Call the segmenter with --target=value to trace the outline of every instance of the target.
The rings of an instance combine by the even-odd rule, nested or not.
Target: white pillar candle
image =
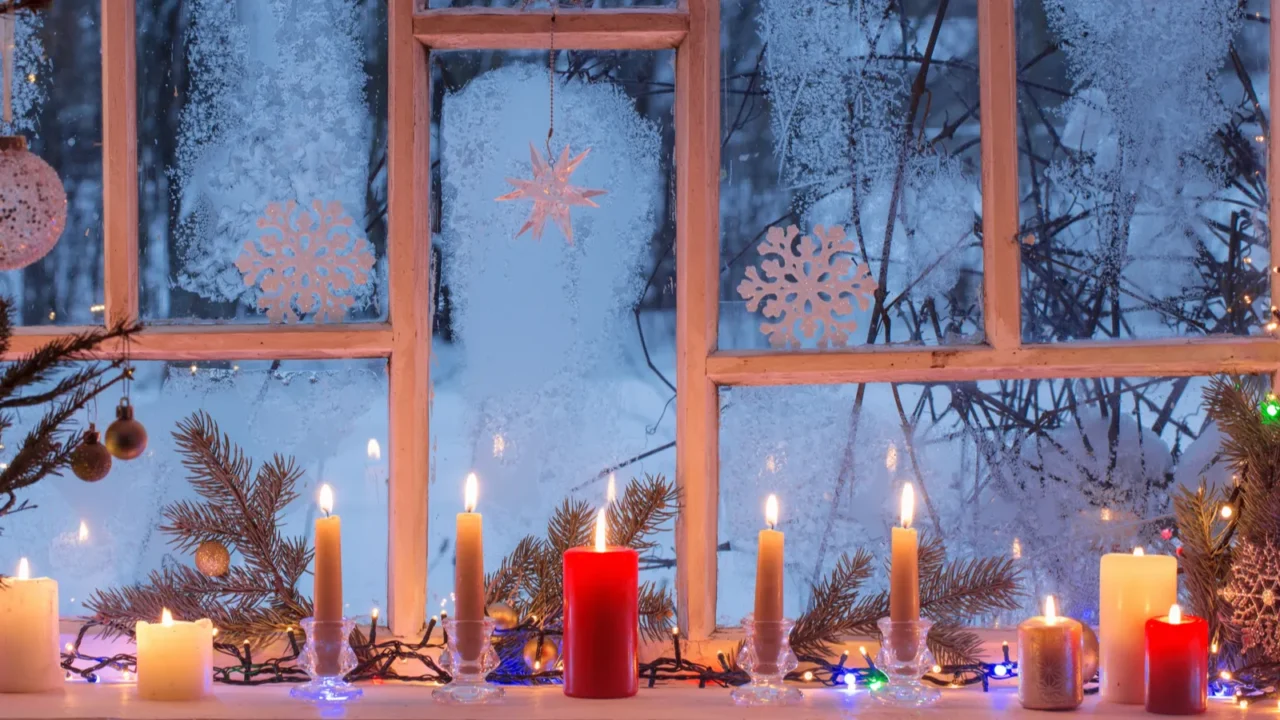
[[[1145,624],[1150,618],[1163,615],[1177,600],[1177,561],[1172,555],[1146,556],[1139,547],[1133,554],[1117,553],[1106,554],[1101,558],[1099,643],[1100,651],[1100,693],[1103,701],[1142,705],[1145,701]]]
[[[192,622],[175,621],[167,609],[163,611],[161,622],[157,624],[141,621],[136,624],[138,697],[147,700],[181,701],[198,699],[210,693],[212,685],[213,626],[210,620],[202,619]]]
[[[60,667],[58,615],[58,584],[50,578],[30,578],[28,559],[22,558],[19,564],[16,577],[6,579],[0,587],[0,693],[20,693],[43,692],[61,688],[64,674]]]

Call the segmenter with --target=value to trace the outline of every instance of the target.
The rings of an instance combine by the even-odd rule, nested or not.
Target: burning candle
[[[316,672],[323,676],[334,676],[340,673],[341,626],[343,615],[342,563],[341,554],[341,517],[331,514],[334,503],[333,490],[328,484],[323,484],[319,494],[319,505],[325,516],[316,519],[315,527],[314,608],[313,613],[317,652]]]
[[[1028,619],[1018,626],[1019,683],[1019,699],[1024,708],[1040,710],[1063,710],[1077,708],[1083,701],[1083,626],[1078,621],[1057,616],[1053,597],[1049,596],[1045,602],[1044,615]]]
[[[457,630],[457,642],[459,650],[464,658],[479,657],[483,640],[483,629],[479,624],[484,618],[485,599],[482,516],[474,511],[477,503],[478,483],[476,475],[470,472],[465,480],[464,499],[464,511],[456,515],[456,540],[457,548],[455,570],[455,617],[457,621],[474,625],[459,626]]]
[[[900,527],[892,528],[891,546],[890,619],[895,623],[918,621],[920,612],[918,558],[918,532],[911,526],[914,510],[914,491],[911,483],[903,485],[900,504]],[[915,655],[911,646],[918,641],[919,635],[908,626],[896,630],[891,641],[899,655],[904,657]]]
[[[755,624],[754,639],[757,665],[760,673],[770,675],[776,673],[776,662],[781,649],[781,622],[784,616],[784,533],[776,530],[779,511],[777,496],[770,494],[767,499],[765,507],[766,528],[759,531],[754,612],[753,619]]]
[[[1198,617],[1182,614],[1179,605],[1173,604],[1167,616],[1151,618],[1145,624],[1146,689],[1145,708],[1148,712],[1169,715],[1187,715],[1204,713],[1207,707],[1209,639],[1208,621]]]
[[[620,698],[633,696],[638,691],[638,554],[632,547],[606,546],[607,526],[606,511],[602,509],[597,515],[594,546],[571,548],[564,553],[564,633],[563,644],[564,672],[564,691],[567,696],[583,698]]]
[[[58,584],[50,578],[30,578],[30,567],[26,557],[19,561],[16,577],[0,580],[0,649],[0,693],[20,693],[43,692],[59,688],[63,682],[60,668],[58,614]]]
[[[1177,562],[1173,556],[1147,556],[1138,547],[1133,554],[1117,553],[1106,554],[1101,558],[1099,639],[1101,696],[1104,701],[1128,704],[1142,704],[1145,699],[1145,676],[1144,639],[1146,622],[1176,602],[1177,584]]]
[[[159,625],[140,620],[135,626],[137,649],[137,689],[139,697],[146,700],[182,701],[197,700],[211,692],[212,680],[213,628],[209,619],[185,622],[176,621],[168,609],[164,609]]]

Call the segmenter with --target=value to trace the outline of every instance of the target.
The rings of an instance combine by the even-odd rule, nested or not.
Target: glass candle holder
[[[487,672],[496,666],[496,656],[491,647],[490,641],[497,622],[492,618],[475,621],[462,621],[450,618],[443,622],[448,638],[447,653],[449,662],[447,663],[452,679],[448,684],[434,690],[432,696],[436,701],[448,704],[478,704],[499,701],[504,695],[503,689],[486,681]]]
[[[887,679],[886,684],[872,695],[884,704],[900,707],[922,707],[934,704],[941,696],[940,691],[925,684],[921,679],[932,667],[934,659],[927,645],[927,636],[932,623],[927,618],[910,621],[894,621],[889,618],[883,618],[877,622],[882,635],[881,646],[876,659],[877,664]]]
[[[355,668],[357,660],[348,640],[354,627],[354,620],[345,617],[338,621],[317,621],[313,618],[302,619],[299,623],[307,637],[298,663],[312,679],[308,684],[293,687],[289,693],[292,697],[312,702],[342,702],[360,697],[364,692],[345,680],[345,675]]]
[[[784,679],[786,674],[798,667],[798,660],[790,648],[789,635],[794,623],[788,620],[756,622],[752,616],[748,616],[742,623],[745,634],[745,640],[737,660],[752,678],[749,684],[735,688],[730,694],[734,702],[742,706],[770,706],[794,704],[801,700],[802,694],[798,689],[786,685]]]

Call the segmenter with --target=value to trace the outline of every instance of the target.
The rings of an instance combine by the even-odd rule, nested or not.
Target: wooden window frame
[[[685,496],[677,527],[677,592],[681,626],[692,639],[705,639],[715,631],[718,520],[719,386],[874,382],[930,382],[1036,377],[1187,376],[1227,372],[1280,374],[1280,343],[1272,336],[1172,338],[1168,340],[1023,344],[1021,336],[1015,0],[979,1],[979,18],[985,343],[967,346],[923,348],[873,347],[837,352],[717,351],[719,267],[720,1],[682,0],[672,8],[556,11],[556,46],[565,49],[676,49],[675,164],[677,175],[677,481]],[[272,325],[166,325],[150,328],[131,349],[138,359],[176,360],[388,358],[389,369],[388,621],[394,633],[411,636],[424,624],[426,608],[431,321],[430,300],[430,50],[548,48],[553,14],[548,10],[421,9],[416,0],[389,0],[388,208],[389,322],[304,327]],[[110,323],[139,317],[135,0],[101,0],[103,127],[105,320]],[[4,359],[11,359],[78,328],[19,327]],[[1271,207],[1280,206],[1280,183],[1269,184]],[[1280,97],[1280,72],[1270,74],[1271,97]],[[1280,258],[1280,233],[1271,237],[1272,265]],[[1271,298],[1280,298],[1280,273],[1271,273]],[[1280,23],[1271,23],[1271,47],[1280,47]],[[1280,162],[1280,145],[1270,144],[1268,165]],[[99,356],[119,357],[122,346],[104,347]],[[1269,137],[1278,137],[1280,123],[1272,112]],[[1271,0],[1271,15],[1280,17],[1280,0]]]

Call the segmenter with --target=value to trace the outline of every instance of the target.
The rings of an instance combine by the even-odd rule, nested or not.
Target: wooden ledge
[[[418,41],[434,50],[501,49],[548,49],[551,43],[552,13],[548,10],[533,10],[478,8],[451,8],[425,11],[414,15],[413,30]],[[689,30],[689,17],[686,10],[674,8],[558,10],[554,20],[555,46],[559,49],[592,50],[632,49],[641,50],[672,49],[682,43]]]
[[[162,325],[149,326],[131,343],[130,356],[138,360],[176,360],[326,359],[383,357],[390,355],[392,336],[390,325],[383,323],[359,323],[316,325],[308,323],[303,325],[214,325],[169,327]],[[16,328],[9,350],[0,360],[11,361],[58,337],[88,329],[81,327],[56,327]],[[114,358],[123,356],[124,344],[117,342],[107,346],[88,358]]]

